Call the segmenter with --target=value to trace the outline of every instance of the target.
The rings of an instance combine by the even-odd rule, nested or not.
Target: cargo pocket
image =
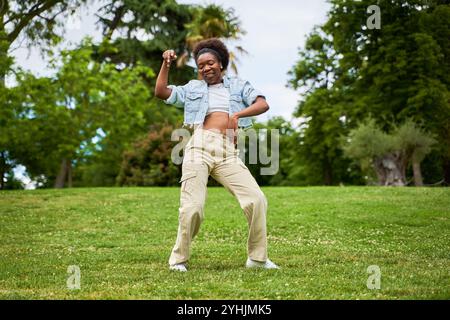
[[[184,173],[183,173],[181,178],[179,182],[181,183],[181,190],[182,192],[186,192],[190,194],[193,192],[194,184],[195,182],[193,178],[194,178],[197,176],[197,172],[195,171],[189,171]]]

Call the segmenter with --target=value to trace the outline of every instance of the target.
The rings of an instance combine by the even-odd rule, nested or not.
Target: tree
[[[29,47],[36,44],[44,45],[43,48],[56,44],[60,41],[63,29],[58,27],[62,26],[63,20],[58,19],[60,16],[69,14],[86,1],[84,0],[14,0],[0,0],[0,103],[2,116],[9,116],[1,119],[0,138],[0,190],[4,185],[4,175],[8,170],[8,166],[12,166],[15,162],[14,159],[8,158],[11,154],[8,150],[15,148],[11,141],[13,140],[11,136],[16,129],[10,125],[15,125],[14,119],[10,117],[14,115],[14,110],[7,110],[7,107],[13,105],[7,101],[11,98],[5,85],[6,76],[11,70],[13,63],[13,59],[9,54],[14,43],[23,37]]]
[[[63,24],[63,20],[58,19],[59,16],[69,14],[86,1],[84,0],[0,0],[0,58],[1,64],[0,75],[3,80],[10,65],[13,61],[8,55],[13,43],[23,34],[29,46],[40,44],[54,45],[60,41],[63,29],[59,27]]]
[[[219,6],[214,4],[210,4],[205,7],[195,6],[191,9],[193,19],[190,23],[186,24],[187,33],[185,41],[186,41],[186,49],[177,61],[177,66],[182,66],[186,64],[196,44],[204,39],[215,38],[222,38],[226,40],[240,40],[242,35],[247,33],[241,28],[241,23],[232,8],[226,10]],[[237,68],[238,54],[249,54],[242,46],[235,46],[234,49],[230,50],[230,68],[237,74],[238,72]]]
[[[351,80],[349,84],[352,89],[352,98],[349,102],[348,108],[351,113],[350,118],[363,118],[367,115],[374,117],[384,130],[389,131],[396,125],[410,119],[417,123],[423,123],[425,129],[435,135],[438,142],[438,151],[441,157],[440,164],[443,168],[445,182],[450,183],[450,106],[449,99],[450,49],[448,40],[450,36],[450,1],[430,0],[416,0],[407,2],[383,0],[376,2],[381,9],[381,29],[369,29],[366,24],[368,15],[367,8],[374,3],[368,0],[354,1],[331,0],[332,8],[327,22],[322,28],[333,40],[333,46],[339,54],[339,64],[341,71],[341,79]]]
[[[423,182],[420,164],[427,154],[431,152],[431,147],[436,144],[435,137],[416,125],[412,120],[408,119],[403,125],[396,128],[394,132],[394,136],[396,140],[395,144],[408,155],[413,169],[414,181],[416,186],[422,186]]]
[[[347,104],[348,89],[339,81],[341,73],[338,63],[338,55],[333,46],[332,42],[321,28],[317,28],[308,36],[304,49],[299,51],[300,59],[289,73],[290,77],[288,85],[295,90],[301,89],[302,98],[293,116],[300,118],[300,142],[298,146],[298,151],[302,164],[302,168],[306,175],[307,184],[320,184],[331,185],[340,182],[347,182],[349,178],[347,172],[349,164],[343,157],[339,145],[339,136],[346,134],[349,121],[346,108]]]
[[[366,171],[370,166],[374,169],[377,175],[379,185],[392,186],[403,186],[407,184],[406,171],[408,164],[412,164],[416,186],[421,186],[422,184],[420,169],[420,163],[426,154],[430,152],[432,146],[435,142],[432,136],[417,126],[410,120],[397,127],[391,134],[386,133],[376,125],[374,119],[369,119],[368,121],[351,130],[343,146],[345,154],[349,157],[360,162],[362,169]]]
[[[97,48],[97,59],[107,59],[117,64],[123,63],[130,66],[138,60],[156,70],[160,69],[161,55],[164,50],[171,48],[178,52],[180,57],[177,62],[177,67],[170,72],[174,83],[184,83],[196,76],[194,69],[186,64],[191,56],[193,48],[197,42],[207,38],[216,37],[226,40],[239,40],[241,35],[245,34],[233,9],[226,10],[216,5],[199,6],[195,5],[181,5],[172,0],[162,0],[145,2],[134,0],[127,0],[123,1],[111,0],[101,9],[98,15],[100,24],[103,28],[104,38],[102,45]],[[247,52],[241,47],[236,45],[235,50],[230,52],[231,58],[231,68],[236,71],[237,53],[242,54]]]
[[[329,19],[324,25],[317,27],[307,39],[304,50],[300,51],[300,59],[291,72],[290,86],[304,94],[295,115],[304,121],[305,162],[310,169],[314,166],[324,173],[324,181],[328,183],[339,170],[346,176],[343,166],[333,164],[342,163],[342,153],[336,142],[336,136],[345,135],[363,119],[370,115],[380,124],[385,132],[390,132],[398,125],[409,119],[422,124],[427,132],[434,134],[438,142],[436,149],[442,159],[434,165],[442,165],[445,181],[450,182],[450,109],[449,96],[450,52],[448,40],[450,36],[450,6],[448,1],[430,0],[399,1],[381,0],[376,3],[381,9],[381,29],[369,29],[367,23],[367,8],[375,3],[368,0],[331,0],[331,9],[328,15]],[[338,125],[337,119],[341,119],[342,124]]]
[[[133,68],[116,69],[115,64],[101,63],[94,63],[91,59],[92,52],[90,40],[86,40],[81,47],[75,50],[62,52],[62,65],[58,70],[54,78],[37,78],[27,73],[19,73],[17,79],[18,85],[12,89],[18,99],[17,111],[22,109],[16,127],[24,133],[14,141],[16,147],[12,156],[25,166],[32,177],[46,176],[46,186],[52,184],[56,187],[62,187],[67,183],[71,187],[73,167],[92,153],[93,140],[101,131],[122,147],[115,159],[120,162],[121,153],[126,144],[124,143],[146,130],[146,120],[143,115],[148,110],[155,111],[156,106],[151,102],[151,95],[142,75],[154,77],[152,70],[138,64]],[[55,68],[58,61],[54,60]]]
[[[154,70],[159,70],[162,60],[162,52],[170,47],[177,52],[183,52],[185,48],[185,40],[187,32],[185,25],[192,20],[192,16],[189,5],[181,5],[172,0],[141,1],[137,0],[110,0],[98,11],[99,24],[102,28],[104,37],[101,43],[94,46],[94,58],[98,61],[107,61],[117,65],[134,66],[138,61]],[[185,66],[181,68],[174,68],[171,72],[171,78],[174,83],[179,84],[184,83],[196,76],[193,67]]]
[[[146,135],[137,139],[131,148],[123,153],[123,159],[120,172],[117,178],[117,183],[121,186],[163,186],[176,185],[181,172],[181,167],[174,164],[171,159],[172,149],[176,143],[171,141],[171,134],[175,128],[169,124],[152,126]]]

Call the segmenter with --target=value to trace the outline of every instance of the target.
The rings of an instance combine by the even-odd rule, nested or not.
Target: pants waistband
[[[197,128],[194,133],[195,134],[200,134],[213,136],[225,139],[226,137],[227,139],[227,135],[221,132],[217,129],[211,129]]]
[[[236,150],[237,146],[233,141],[233,137],[222,133],[218,130],[205,129],[201,128],[197,128],[194,132],[192,138],[198,137],[200,136],[204,137],[208,137],[208,139],[213,139],[210,141],[222,141],[222,143],[225,143],[231,146]]]

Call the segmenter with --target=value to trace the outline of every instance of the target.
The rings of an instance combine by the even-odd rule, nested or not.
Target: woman
[[[229,62],[229,53],[225,45],[218,39],[209,39],[199,42],[193,51],[196,63],[202,80],[192,80],[184,86],[168,85],[168,75],[171,64],[177,57],[173,50],[166,50],[163,54],[163,62],[156,82],[155,96],[184,109],[184,124],[194,127],[194,133],[185,148],[182,169],[178,235],[169,260],[170,270],[187,271],[186,265],[190,255],[189,251],[192,240],[198,232],[204,216],[204,206],[206,198],[208,177],[210,175],[236,197],[247,218],[249,227],[247,267],[261,267],[271,269],[279,268],[267,258],[266,220],[267,202],[266,198],[248,169],[238,156],[236,145],[236,133],[239,127],[246,128],[251,126],[250,117],[266,112],[269,108],[264,96],[247,82],[224,74]]]

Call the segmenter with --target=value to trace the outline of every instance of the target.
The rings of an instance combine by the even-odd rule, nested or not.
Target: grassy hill
[[[264,191],[269,201],[268,222],[269,257],[281,266],[281,270],[249,270],[245,268],[247,231],[246,220],[236,200],[222,188],[209,188],[205,212],[205,220],[193,245],[188,274],[181,274],[168,271],[168,258],[177,235],[179,188],[98,188],[51,190],[0,191],[0,299],[7,299],[425,299],[450,299],[450,189],[440,188],[318,187],[265,187]],[[69,290],[66,283],[70,275],[67,271],[69,265],[79,266],[81,273],[81,289]],[[372,265],[378,266],[381,272],[381,288],[369,290],[367,286],[369,275],[367,268]]]

